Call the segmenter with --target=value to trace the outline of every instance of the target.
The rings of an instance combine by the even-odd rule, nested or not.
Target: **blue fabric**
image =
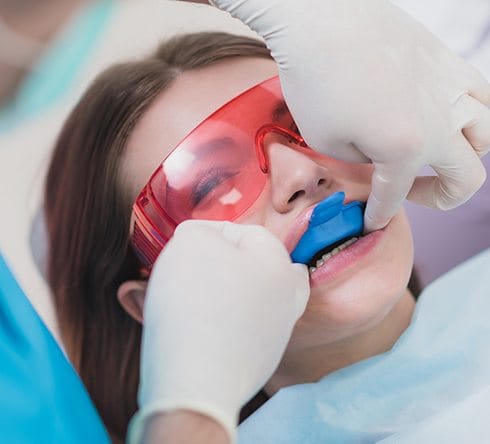
[[[100,0],[92,3],[83,10],[50,47],[35,66],[35,70],[27,77],[13,101],[6,107],[0,110],[0,134],[7,131],[25,119],[32,117],[54,103],[70,89],[74,82],[77,74],[86,62],[92,51],[95,48],[114,6],[114,0]]]
[[[284,444],[329,443],[417,443],[440,442],[448,443],[475,442],[487,442],[490,435],[490,423],[487,415],[490,398],[490,250],[487,250],[433,283],[421,295],[410,326],[389,352],[362,361],[325,377],[316,383],[291,386],[281,390],[239,428],[239,443]]]
[[[0,434],[2,443],[28,444],[37,443],[93,443],[102,444],[110,442],[104,427],[83,385],[56,342],[28,301],[0,255]]]

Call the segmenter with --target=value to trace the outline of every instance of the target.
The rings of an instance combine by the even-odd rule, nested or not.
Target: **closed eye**
[[[233,177],[239,173],[235,171],[230,171],[224,170],[220,168],[216,168],[208,171],[194,184],[190,197],[193,207],[198,206],[206,197],[209,194],[221,184],[232,177]]]

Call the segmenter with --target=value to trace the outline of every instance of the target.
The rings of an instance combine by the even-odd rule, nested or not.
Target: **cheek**
[[[269,231],[280,239],[281,239],[281,226],[283,232],[287,228],[282,219],[280,217],[281,223],[271,223],[271,219],[273,222],[277,217],[273,210],[271,202],[271,196],[270,181],[267,181],[264,188],[258,198],[243,214],[234,221],[235,223],[244,224],[251,224],[264,226]]]

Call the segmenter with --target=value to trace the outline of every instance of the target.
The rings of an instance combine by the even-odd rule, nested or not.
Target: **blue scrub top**
[[[40,443],[110,443],[109,437],[82,383],[60,348],[25,296],[0,255],[0,442],[5,443],[25,444]]]

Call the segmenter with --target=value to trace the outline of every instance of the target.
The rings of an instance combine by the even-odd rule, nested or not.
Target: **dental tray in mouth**
[[[345,196],[345,192],[337,192],[320,202],[315,208],[310,219],[308,227],[291,254],[291,258],[293,262],[298,263],[308,264],[321,252],[326,252],[329,247],[333,248],[340,243],[352,237],[361,235],[363,230],[363,223],[364,203],[356,200],[344,205],[343,203]]]

